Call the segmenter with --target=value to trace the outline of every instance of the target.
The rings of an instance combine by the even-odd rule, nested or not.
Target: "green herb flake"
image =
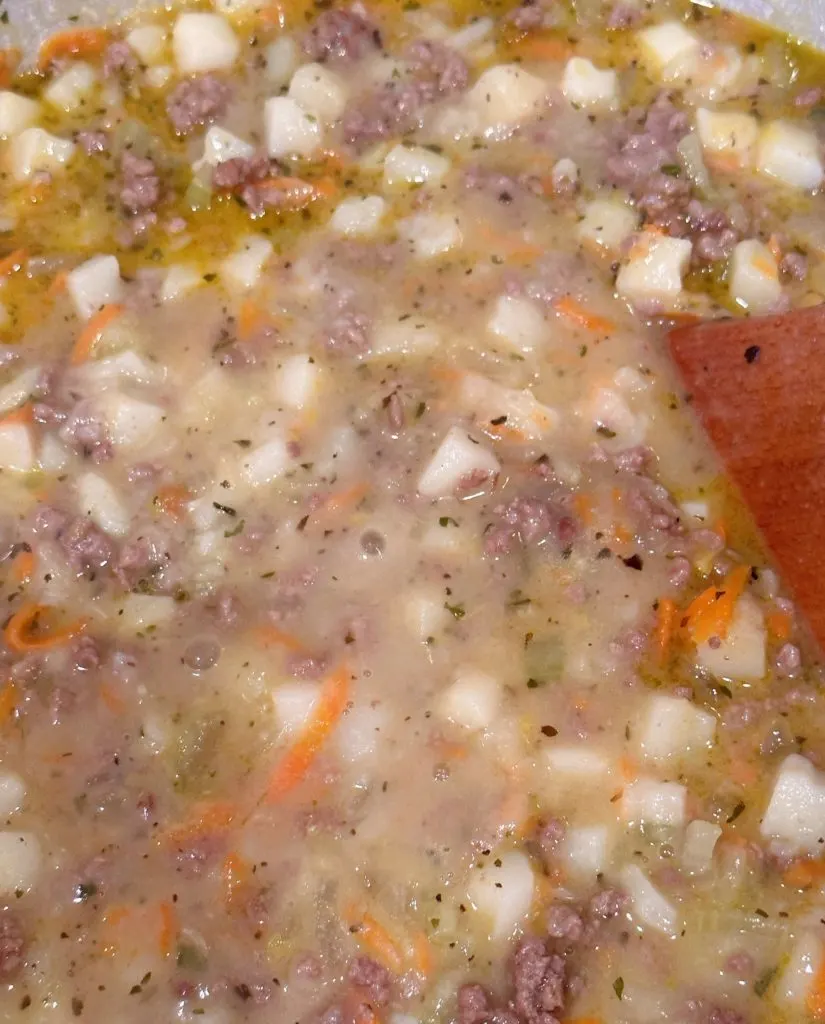
[[[236,536],[242,533],[244,529],[245,522],[242,518],[234,527],[228,530],[224,531],[224,538],[230,538]]]
[[[661,171],[665,174],[671,177],[678,177],[681,173],[681,167],[677,164],[666,164],[661,167]]]
[[[450,526],[455,527],[459,527],[459,523],[455,518],[448,516],[443,516],[439,518],[439,527],[445,528]]]
[[[618,999],[622,1000],[623,996],[624,988],[625,987],[623,977],[619,976],[614,980],[613,985],[613,989]]]
[[[596,428],[596,432],[601,436],[606,438],[611,439],[616,437],[616,432],[604,425],[600,425]]]
[[[206,958],[200,949],[191,943],[182,942],[177,946],[176,957],[176,962],[177,966],[185,970],[202,970],[206,965]]]
[[[526,685],[528,689],[536,689],[541,687],[545,685],[544,681],[534,678],[536,677],[531,677],[527,679]]]
[[[444,606],[453,616],[456,620],[460,620],[464,618],[466,611],[463,604],[459,604],[451,605],[447,602],[445,602]]]
[[[756,995],[760,998],[764,997],[772,982],[778,972],[778,967],[774,966],[764,971],[755,982],[753,987]]]
[[[737,820],[746,809],[746,805],[743,801],[739,801],[735,806],[726,820],[728,824],[730,824]]]

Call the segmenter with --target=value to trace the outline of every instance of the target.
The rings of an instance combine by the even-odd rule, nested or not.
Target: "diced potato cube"
[[[172,78],[174,73],[173,67],[167,65],[158,65],[148,68],[145,75],[147,84],[152,88],[159,90],[165,88]]]
[[[613,69],[599,69],[588,59],[580,57],[572,57],[565,67],[562,79],[562,90],[565,97],[573,106],[585,108],[594,107],[610,108],[616,105],[618,97],[617,75]]]
[[[651,826],[664,826],[670,828],[676,828],[684,824],[686,807],[687,790],[685,786],[671,782],[660,782],[650,779],[639,779],[624,788],[622,799],[622,810],[624,818],[632,825]]]
[[[812,931],[805,929],[796,939],[788,955],[781,958],[781,967],[771,987],[771,997],[788,1006],[795,1007],[800,1016],[806,1017],[805,1009],[816,981],[821,975],[825,951],[820,937]]]
[[[295,71],[289,87],[288,94],[302,109],[324,124],[331,124],[339,119],[347,103],[348,95],[346,84],[340,75],[318,63],[312,63],[301,66]]]
[[[339,753],[346,762],[355,763],[367,760],[373,757],[378,750],[382,734],[387,724],[387,715],[383,708],[369,705],[362,705],[351,708],[338,726],[336,740]]]
[[[10,152],[12,173],[17,181],[25,181],[39,171],[55,172],[67,164],[75,154],[76,146],[72,141],[57,137],[38,127],[28,127],[12,138]]]
[[[809,760],[797,754],[791,754],[784,759],[777,774],[769,804],[762,819],[760,830],[763,837],[780,839],[793,852],[803,852],[818,856],[821,852],[825,838],[825,773],[816,770]]]
[[[162,26],[155,24],[147,24],[133,29],[126,35],[126,41],[144,65],[150,65],[158,63],[162,57],[168,35]]]
[[[643,57],[648,65],[665,81],[676,81],[687,76],[698,64],[701,44],[699,38],[678,21],[668,20],[642,30],[638,35]]]
[[[214,167],[223,162],[235,158],[251,158],[255,152],[255,147],[250,143],[240,138],[223,127],[211,125],[204,138],[204,147],[201,159],[195,164],[196,168],[205,165]]]
[[[758,126],[755,118],[751,115],[738,112],[722,112],[699,108],[696,114],[697,129],[702,147],[707,152],[715,154],[724,154],[734,157],[741,166],[749,163],[758,138]]]
[[[314,359],[308,355],[297,353],[284,359],[277,372],[275,384],[275,392],[278,399],[290,408],[298,410],[305,409],[316,401],[320,383],[321,371]]]
[[[179,15],[173,28],[173,50],[178,69],[185,74],[190,74],[229,69],[233,66],[240,52],[240,43],[226,19],[218,14],[207,12],[184,12]]]
[[[408,316],[401,320],[391,321],[378,324],[373,333],[371,352],[372,356],[406,356],[427,355],[437,350],[441,344],[442,336],[437,327],[425,319],[414,316]]]
[[[275,688],[272,692],[276,721],[280,730],[288,735],[299,732],[305,725],[317,706],[320,697],[321,685],[315,682],[301,681],[302,682],[286,683]]]
[[[511,345],[523,354],[528,355],[535,351],[548,336],[548,328],[542,311],[534,302],[521,296],[502,295],[498,298],[487,326],[492,334]]]
[[[103,531],[115,536],[124,536],[128,533],[131,523],[131,516],[114,487],[101,475],[91,472],[85,472],[77,482],[78,503],[81,514],[86,515]]]
[[[114,255],[98,255],[86,261],[69,272],[67,279],[67,289],[78,315],[86,320],[107,304],[120,301],[123,294],[123,287],[118,260]]]
[[[268,45],[265,52],[266,67],[265,74],[268,81],[273,87],[278,88],[285,86],[290,80],[299,60],[299,52],[297,44],[290,36],[284,35]]]
[[[160,298],[163,303],[167,303],[175,301],[188,293],[203,284],[203,277],[194,267],[182,264],[173,264],[166,270],[160,291]]]
[[[580,240],[586,243],[592,243],[599,247],[612,252],[618,251],[623,242],[636,231],[638,221],[638,213],[625,203],[615,199],[597,198],[587,203],[583,216],[578,225],[578,235]]]
[[[418,483],[418,490],[421,495],[432,498],[447,496],[453,493],[464,480],[471,479],[478,475],[485,477],[496,477],[500,470],[500,465],[496,457],[487,448],[470,438],[466,431],[456,426],[450,429],[420,476]]]
[[[647,710],[643,717],[637,740],[640,751],[645,758],[655,761],[666,761],[671,758],[678,758],[707,749],[713,742],[716,726],[715,716],[698,708],[685,698],[659,695],[649,698]]]
[[[523,69],[515,63],[490,67],[482,73],[468,95],[467,101],[471,109],[475,111],[482,125],[493,132],[511,128],[536,115],[546,103],[549,83]]]
[[[293,460],[286,442],[282,437],[275,437],[246,453],[242,461],[241,470],[244,477],[251,485],[258,486],[266,484],[284,475],[293,465]]]
[[[509,938],[523,922],[531,907],[535,885],[535,879],[529,860],[522,852],[511,850],[494,857],[485,858],[483,866],[473,870],[468,890],[469,899],[474,908],[490,920],[489,936],[495,940],[504,940]]]
[[[221,279],[226,285],[244,290],[248,290],[254,287],[259,281],[264,268],[273,253],[273,245],[266,237],[255,235],[246,237],[238,251],[224,260],[220,267]]]
[[[288,96],[277,96],[266,100],[264,116],[267,151],[273,158],[290,157],[310,157],[320,148],[322,140],[321,126],[316,118],[302,109],[294,99]]]
[[[776,306],[782,295],[782,288],[779,276],[779,266],[773,253],[766,245],[756,239],[747,239],[736,244],[730,259],[729,289],[732,298],[738,305],[752,313],[758,314],[767,312]]]
[[[113,394],[105,400],[105,417],[111,439],[117,446],[128,447],[141,444],[149,440],[163,421],[165,414],[162,407],[120,394]]]
[[[790,186],[805,190],[815,189],[822,183],[824,174],[819,142],[813,131],[787,120],[778,120],[765,125],[761,130],[757,144],[756,167],[762,173]]]
[[[722,833],[721,827],[708,821],[697,819],[689,823],[686,829],[681,857],[682,867],[691,874],[701,874],[710,870],[714,848]]]
[[[619,874],[620,880],[631,901],[632,916],[643,924],[672,937],[677,935],[681,926],[681,919],[678,911],[651,882],[637,864],[627,864]]]
[[[174,617],[177,605],[175,599],[170,596],[150,594],[130,593],[124,600],[119,614],[114,617],[119,631],[139,631],[158,627],[168,622]]]
[[[544,760],[550,772],[551,781],[555,782],[557,775],[568,784],[574,779],[577,785],[602,786],[611,773],[611,766],[609,760],[603,754],[584,744],[577,745],[554,745],[546,750]]]
[[[0,836],[0,894],[11,899],[15,893],[25,893],[31,890],[41,874],[43,863],[43,855],[40,842],[34,834],[26,832],[1,831]]]
[[[2,771],[0,775],[0,818],[7,818],[21,809],[26,795],[26,788],[24,780],[17,773]]]
[[[330,226],[332,230],[347,237],[364,236],[374,233],[378,228],[383,218],[387,208],[386,200],[379,196],[373,195],[362,197],[349,197],[341,201],[334,211],[330,220]]]
[[[445,605],[444,592],[436,587],[422,587],[406,594],[403,609],[403,619],[408,630],[417,640],[424,642],[430,637],[435,636],[449,625],[452,620],[451,614]]]
[[[642,232],[637,237],[627,261],[622,266],[616,279],[616,289],[619,295],[636,304],[655,303],[672,304],[680,295],[682,288],[682,278],[686,272],[691,258],[692,245],[689,239],[675,238],[650,232]]]
[[[606,826],[590,826],[588,827],[572,827],[567,830],[560,845],[559,856],[564,863],[565,871],[577,878],[591,880],[605,871],[609,863],[611,851],[611,836]]]
[[[731,624],[726,637],[720,640],[718,646],[711,646],[710,641],[697,645],[697,659],[700,665],[712,674],[724,678],[743,681],[757,681],[764,677],[766,670],[766,632],[763,613],[758,603],[750,595],[746,594],[738,599]]]
[[[501,702],[501,690],[499,682],[492,676],[480,670],[472,668],[465,668],[460,671],[451,685],[442,693],[438,703],[438,711],[441,716],[471,731],[484,729],[491,725],[495,719]]]
[[[600,435],[599,443],[610,450],[619,450],[641,444],[646,439],[648,419],[644,413],[634,413],[623,396],[613,388],[600,387],[595,390],[583,411],[586,419],[592,427],[593,431]]]
[[[420,259],[430,259],[448,252],[462,244],[462,234],[454,213],[420,213],[406,219],[399,224],[399,232],[410,244],[413,254]]]
[[[70,112],[75,110],[83,104],[94,88],[97,78],[96,72],[90,65],[83,62],[77,62],[72,64],[52,81],[43,93],[45,100],[54,107],[65,112]]]
[[[560,422],[560,416],[556,410],[539,402],[530,389],[516,389],[506,388],[483,376],[470,373],[465,376],[461,384],[460,399],[463,406],[472,411],[479,421],[483,421],[489,431],[491,421],[506,415],[506,428],[518,431],[531,440],[540,440],[557,428]]]
[[[36,460],[32,432],[28,425],[23,423],[0,424],[0,469],[15,472],[31,472],[36,466]]]
[[[391,189],[407,186],[438,183],[451,168],[449,159],[424,147],[398,144],[389,151],[384,162],[384,185]]]
[[[38,102],[9,90],[1,90],[0,95],[0,138],[9,138],[32,126],[38,118],[40,113],[40,106]]]

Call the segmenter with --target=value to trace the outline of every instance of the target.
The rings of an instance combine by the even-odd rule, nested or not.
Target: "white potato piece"
[[[619,875],[620,880],[631,901],[631,913],[633,918],[642,925],[646,925],[671,937],[676,937],[681,927],[681,918],[677,908],[667,900],[663,894],[654,886],[638,865],[628,864],[621,871]]]
[[[277,726],[283,733],[292,734],[300,731],[308,722],[320,699],[321,683],[303,681],[278,685],[272,692],[272,698]]]
[[[548,335],[548,327],[541,309],[529,299],[519,296],[502,295],[497,299],[487,326],[489,331],[498,338],[506,342],[524,355],[529,355],[542,345]]]
[[[682,279],[687,270],[691,258],[692,244],[689,239],[671,237],[650,232],[641,232],[637,236],[628,258],[621,267],[616,282],[616,293],[635,304],[660,303],[671,306],[682,291]]]
[[[375,755],[379,748],[382,730],[387,725],[387,715],[382,708],[369,705],[357,705],[348,711],[340,723],[336,736],[337,747],[343,759],[351,764],[366,761]]]
[[[67,279],[67,290],[79,317],[86,320],[107,304],[120,301],[123,295],[123,287],[118,260],[114,255],[101,254],[91,258],[69,272]]]
[[[203,166],[215,167],[219,164],[230,159],[239,158],[251,158],[255,152],[255,147],[250,143],[234,134],[227,129],[217,125],[211,125],[204,138],[204,145],[202,157],[194,166],[196,170]]]
[[[376,195],[359,197],[350,197],[343,200],[335,209],[330,220],[330,228],[337,233],[347,237],[357,237],[370,235],[376,232],[387,210],[387,204],[384,198]]]
[[[776,306],[782,296],[782,287],[779,275],[779,266],[775,256],[767,245],[755,239],[747,239],[738,243],[731,254],[729,268],[729,288],[731,296],[736,304],[754,314],[766,313]]]
[[[526,71],[517,64],[502,64],[489,68],[482,73],[468,94],[467,103],[477,115],[482,126],[495,134],[510,128],[536,115],[546,103],[548,82]]]
[[[616,71],[609,69],[599,69],[590,60],[580,57],[572,57],[566,64],[562,78],[562,91],[566,99],[575,107],[584,108],[598,107],[611,109],[618,103],[618,83]]]
[[[162,59],[167,39],[167,32],[163,27],[157,24],[148,24],[135,27],[126,34],[126,42],[144,65],[156,64]]]
[[[471,438],[461,427],[451,427],[419,478],[417,491],[424,496],[433,498],[447,496],[453,493],[463,480],[478,474],[487,477],[496,477],[500,470],[500,464],[495,456],[485,447]]]
[[[820,144],[814,132],[797,123],[785,120],[777,120],[764,125],[758,139],[755,164],[760,172],[789,186],[807,191],[818,188],[825,176],[820,149]]]
[[[165,88],[172,78],[174,74],[174,69],[168,65],[159,65],[148,68],[145,74],[146,82],[151,88],[159,90]]]
[[[131,518],[127,509],[114,487],[102,475],[92,472],[86,472],[80,476],[77,482],[77,499],[80,512],[90,518],[103,531],[114,536],[125,536],[129,530]]]
[[[766,632],[763,613],[757,601],[748,594],[744,594],[738,599],[727,636],[714,648],[707,642],[697,645],[697,661],[706,670],[717,676],[733,680],[754,681],[762,679],[766,672]]]
[[[39,839],[32,832],[0,831],[0,895],[11,896],[17,892],[29,892],[35,885],[42,871],[43,863],[43,854]]]
[[[451,166],[450,159],[424,147],[411,145],[397,144],[387,154],[384,161],[384,184],[386,188],[393,189],[412,186],[437,183],[444,178]]]
[[[259,281],[262,273],[273,252],[273,244],[266,238],[259,235],[250,235],[243,239],[238,250],[222,262],[219,269],[221,279],[226,286],[241,290],[251,290]]]
[[[26,794],[26,785],[24,780],[18,773],[7,771],[0,771],[0,818],[8,818],[22,808]]]
[[[711,154],[723,154],[735,158],[740,165],[744,166],[750,163],[759,133],[757,121],[752,115],[738,112],[723,112],[700,108],[696,112],[697,131],[703,150]]]
[[[22,405],[31,395],[39,381],[42,370],[41,366],[33,366],[22,371],[0,388],[0,414],[8,412]]]
[[[104,416],[112,442],[119,447],[128,448],[143,444],[151,439],[166,416],[164,409],[156,404],[150,403],[121,394],[111,394],[102,403]]]
[[[335,72],[318,63],[304,64],[296,70],[290,83],[288,94],[301,108],[324,124],[331,124],[338,120],[343,112],[348,100],[348,88],[343,78]]]
[[[243,458],[241,469],[243,475],[247,482],[255,486],[267,484],[284,475],[293,466],[293,459],[289,452],[287,442],[283,437],[277,436],[246,453]]]
[[[506,427],[517,430],[531,440],[539,440],[557,429],[561,421],[559,413],[554,409],[539,402],[531,390],[506,388],[483,376],[471,373],[466,375],[461,383],[460,398],[461,405],[474,413],[478,421],[490,429],[492,422],[503,415],[507,416]]]
[[[240,43],[226,19],[218,14],[207,12],[184,12],[179,15],[174,26],[172,43],[175,60],[180,71],[184,74],[191,74],[228,69],[233,66],[240,52]]]
[[[614,388],[597,387],[583,411],[584,417],[601,436],[600,443],[609,450],[618,450],[638,445],[644,442],[647,434],[648,418],[644,413],[634,413],[623,395]]]
[[[722,833],[722,828],[711,822],[697,819],[687,824],[681,855],[682,867],[691,874],[702,874],[711,869],[714,848]]]
[[[52,106],[59,110],[68,113],[78,109],[90,96],[97,82],[97,74],[92,66],[84,62],[76,62],[69,65],[63,72],[53,79],[43,93],[44,99]]]
[[[314,358],[305,354],[295,354],[284,359],[276,373],[275,384],[275,396],[291,409],[303,410],[317,401],[321,378],[321,371]]]
[[[147,384],[158,383],[164,379],[165,369],[148,363],[134,351],[128,349],[111,356],[84,364],[77,369],[85,378],[103,386],[125,380],[129,380]]]
[[[805,1017],[806,1001],[822,968],[825,951],[821,939],[813,931],[805,929],[797,938],[787,956],[781,959],[781,967],[771,987],[771,995],[777,1002],[796,1009]]]
[[[481,670],[469,666],[459,670],[451,685],[441,694],[437,705],[439,714],[446,719],[471,731],[476,731],[489,727],[495,719],[501,702],[501,686],[496,678]]]
[[[550,781],[553,785],[560,783],[571,784],[574,779],[577,785],[588,786],[602,786],[611,774],[611,763],[605,755],[588,744],[563,744],[550,746],[544,753],[544,762],[549,772]]]
[[[302,109],[294,99],[288,96],[277,96],[266,100],[264,117],[266,144],[269,155],[275,158],[290,157],[310,157],[320,148],[322,141],[322,131],[317,119]]]
[[[39,171],[56,172],[70,162],[76,150],[76,145],[72,141],[58,137],[38,127],[30,127],[21,131],[12,138],[9,154],[12,173],[17,181],[26,181]]]
[[[412,216],[400,222],[398,226],[400,235],[409,243],[413,253],[418,259],[427,260],[451,251],[462,244],[462,235],[456,215],[443,212],[423,212]]]
[[[1,90],[0,95],[0,138],[7,139],[34,125],[40,115],[40,104],[34,100],[9,90]]]
[[[32,432],[29,426],[23,423],[0,424],[0,469],[15,472],[32,472],[36,467],[37,463]]]
[[[160,290],[160,299],[164,304],[176,301],[203,284],[203,276],[195,267],[183,264],[174,264],[169,266],[164,276]]]
[[[124,600],[121,609],[121,613],[114,618],[118,629],[126,631],[140,631],[152,627],[156,628],[163,625],[174,617],[177,605],[174,598],[169,596],[133,593],[128,595]]]
[[[706,750],[713,744],[716,727],[715,716],[698,708],[685,698],[657,695],[649,698],[637,737],[638,749],[647,760],[664,762],[672,758],[680,758]]]
[[[701,45],[700,39],[680,22],[675,20],[668,20],[640,31],[637,36],[644,61],[663,81],[674,82],[684,78],[698,67]]]
[[[564,864],[565,871],[579,879],[592,879],[604,872],[609,865],[611,855],[612,839],[609,829],[603,825],[569,827],[565,833],[559,849],[559,858]]]
[[[624,787],[622,799],[622,814],[630,826],[661,826],[673,829],[682,826],[685,820],[687,792],[686,787],[680,784],[671,782],[661,782],[651,779],[641,778]]]
[[[46,434],[40,443],[39,466],[45,473],[57,473],[63,470],[68,466],[70,459],[70,453],[60,440],[52,434]]]
[[[825,834],[825,773],[816,770],[809,760],[797,754],[791,754],[785,758],[778,770],[771,797],[760,826],[763,837],[780,839],[792,852],[804,852],[817,855],[821,853]]]
[[[300,55],[297,44],[291,37],[285,35],[280,37],[266,47],[265,54],[266,67],[265,74],[267,80],[273,87],[278,88],[285,86],[291,78],[298,64]]]
[[[598,198],[587,203],[582,218],[578,224],[577,231],[579,239],[585,243],[590,243],[601,249],[613,252],[618,251],[623,242],[635,232],[638,224],[638,214],[632,207],[617,199]]]
[[[380,323],[374,328],[370,353],[373,356],[417,356],[430,354],[439,348],[442,338],[440,330],[432,323],[420,317],[408,315],[399,320]]]
[[[407,594],[404,600],[403,613],[404,623],[411,634],[418,640],[424,642],[430,637],[436,635],[450,624],[453,617],[446,607],[444,594],[439,588],[421,586]]]
[[[522,852],[510,850],[485,859],[482,867],[473,869],[468,889],[468,897],[474,908],[489,920],[489,937],[497,941],[506,940],[515,934],[524,921],[531,908],[535,886],[535,877],[528,858]]]

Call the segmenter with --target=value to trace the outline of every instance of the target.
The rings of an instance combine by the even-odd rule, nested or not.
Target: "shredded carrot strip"
[[[64,270],[60,270],[55,276],[48,288],[47,295],[49,298],[53,298],[65,291],[67,286],[68,278],[68,272]]]
[[[18,248],[0,260],[0,278],[9,276],[23,269],[28,260],[28,251],[24,248]]]
[[[592,524],[594,517],[594,501],[593,496],[587,493],[581,492],[574,495],[573,502],[574,509],[579,519],[586,525]]]
[[[819,967],[808,992],[806,999],[806,1008],[811,1017],[817,1020],[822,1020],[825,1016],[825,956],[823,954]]]
[[[496,252],[512,261],[527,263],[533,262],[541,256],[543,252],[541,247],[528,242],[519,234],[508,235],[497,232],[486,224],[479,224],[476,230],[482,241],[489,247],[490,251]]]
[[[653,635],[653,650],[655,661],[660,665],[664,663],[678,623],[678,611],[675,602],[668,598],[663,598],[658,602],[656,626]]]
[[[536,33],[527,36],[514,45],[513,49],[515,54],[526,60],[561,62],[568,59],[572,51],[569,40],[560,36],[547,33],[540,34]]]
[[[193,495],[183,484],[169,484],[161,487],[153,499],[153,504],[165,514],[177,522],[182,521],[186,515],[188,503],[192,501]]]
[[[77,366],[91,358],[95,346],[110,323],[123,313],[124,307],[117,303],[112,303],[102,307],[98,312],[91,317],[81,332],[70,354],[70,363]]]
[[[173,844],[187,842],[204,835],[219,834],[228,830],[237,814],[237,807],[229,801],[213,800],[207,800],[196,804],[188,818],[181,823],[167,830],[164,837]]]
[[[58,32],[47,39],[41,46],[38,57],[38,70],[45,71],[53,61],[68,57],[95,57],[101,55],[109,41],[109,34],[106,29],[90,27],[79,29],[70,29]]]
[[[30,582],[34,574],[35,564],[35,556],[32,550],[23,549],[18,552],[13,561],[11,569],[11,576],[14,581],[19,584],[26,584]]]
[[[18,66],[22,58],[22,54],[19,48],[11,47],[0,51],[0,88],[7,88],[11,83]]]
[[[222,876],[225,904],[230,905],[237,896],[238,891],[248,884],[250,876],[249,864],[237,853],[231,852],[225,857],[222,868]]]
[[[728,775],[732,781],[741,786],[750,786],[756,783],[759,777],[759,773],[756,767],[751,763],[743,758],[733,757],[728,765]]]
[[[379,963],[396,974],[401,974],[404,966],[404,957],[400,948],[386,928],[382,925],[368,912],[358,912],[357,908],[350,907],[347,914],[359,943],[370,952]]]
[[[783,882],[788,885],[800,889],[809,888],[815,884],[825,882],[825,861],[801,858],[792,862],[783,875]]]
[[[172,902],[162,901],[159,908],[160,920],[159,949],[163,956],[168,956],[173,952],[179,931],[177,916]]]
[[[272,646],[279,646],[295,653],[305,651],[305,646],[295,635],[280,629],[276,626],[269,624],[264,624],[256,627],[252,631],[254,639],[258,646],[266,648]]]
[[[787,640],[791,634],[792,626],[792,621],[790,615],[780,610],[776,610],[769,613],[766,617],[766,626],[769,633],[775,640]]]
[[[633,538],[632,532],[624,524],[618,523],[614,525],[612,532],[615,540],[618,544],[628,544]]]
[[[33,405],[30,401],[23,404],[23,405],[1,417],[0,418],[0,426],[19,424],[30,425],[33,421]]]
[[[298,212],[318,200],[331,198],[337,193],[338,189],[331,177],[323,177],[310,181],[298,177],[282,176],[275,176],[256,183],[256,188],[276,191],[284,194],[279,202],[279,208]]]
[[[577,324],[590,330],[607,333],[612,332],[615,328],[615,323],[610,319],[591,313],[580,303],[571,296],[567,295],[559,298],[553,302],[553,308],[559,313]]]
[[[100,697],[104,705],[113,713],[119,715],[125,711],[126,703],[111,684],[107,683],[103,683],[100,688]]]
[[[639,774],[639,767],[637,762],[631,757],[625,754],[620,757],[618,764],[620,774],[625,784],[630,783],[637,779]]]
[[[743,592],[750,574],[750,566],[742,565],[735,568],[719,586],[711,586],[701,593],[687,608],[682,624],[686,628],[692,639],[697,644],[706,642],[711,636],[726,637],[733,618],[736,602]]]
[[[40,618],[52,611],[48,606],[29,602],[20,607],[11,617],[5,627],[4,634],[6,645],[15,652],[24,652],[49,649],[63,644],[82,633],[88,624],[82,619],[76,620],[63,627],[44,634],[35,632]]]
[[[325,680],[319,700],[311,719],[297,740],[281,759],[271,774],[264,799],[270,803],[278,802],[302,782],[315,759],[342,716],[349,698],[349,670],[345,664]]]
[[[353,507],[357,506],[370,490],[370,486],[365,482],[359,482],[344,490],[330,496],[325,503],[323,507],[325,511],[332,513],[337,513]]]
[[[248,340],[260,328],[265,321],[264,311],[254,299],[247,297],[243,301],[239,309],[237,323],[240,340]]]
[[[4,724],[11,719],[17,706],[18,694],[16,685],[11,681],[7,681],[0,689],[0,725]]]
[[[413,964],[415,969],[422,977],[427,978],[433,973],[433,955],[431,945],[426,935],[423,931],[417,933],[413,940]]]

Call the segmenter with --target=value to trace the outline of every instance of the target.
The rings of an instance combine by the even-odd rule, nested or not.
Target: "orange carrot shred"
[[[250,871],[248,863],[236,852],[231,852],[225,857],[222,868],[222,876],[225,904],[230,905],[235,899],[239,891],[248,884],[250,877]]]
[[[586,525],[592,524],[594,517],[594,503],[593,496],[583,492],[579,492],[574,496],[573,501],[574,509],[579,519]]]
[[[179,931],[177,916],[173,904],[167,901],[162,901],[159,908],[160,920],[159,949],[163,956],[169,956],[173,952]]]
[[[26,402],[23,405],[1,417],[0,418],[0,426],[4,426],[18,424],[30,425],[33,421],[33,402]]]
[[[16,685],[11,681],[7,681],[0,689],[0,725],[4,724],[12,718],[17,707],[18,693]]]
[[[102,28],[89,27],[78,29],[69,29],[55,33],[42,44],[38,57],[38,70],[42,72],[47,70],[53,61],[68,57],[96,57],[101,55],[109,42],[109,32]]]
[[[109,683],[104,682],[99,689],[100,697],[104,705],[113,713],[119,715],[125,711],[126,703],[114,687]]]
[[[319,700],[310,720],[296,741],[282,757],[271,774],[264,799],[269,803],[278,802],[301,783],[343,714],[349,699],[349,670],[345,664],[325,680]]]
[[[822,1020],[825,1016],[825,956],[822,956],[821,961],[806,998],[806,1008],[811,1017],[817,1020]]]
[[[781,641],[789,639],[792,629],[792,620],[789,614],[780,610],[776,610],[769,613],[766,617],[766,626],[769,633],[772,638]]]
[[[178,523],[185,518],[187,510],[186,506],[192,501],[193,496],[187,487],[181,484],[171,484],[160,487],[153,499],[153,505]]]
[[[28,260],[28,251],[24,248],[18,248],[0,260],[0,278],[9,276],[23,269]]]
[[[558,35],[547,33],[534,33],[527,36],[514,45],[513,49],[515,54],[526,60],[559,62],[568,60],[571,52],[571,46],[569,40]]]
[[[591,313],[580,303],[571,296],[567,295],[553,301],[553,308],[559,313],[578,325],[594,331],[609,333],[615,329],[615,323],[610,319]]]
[[[165,831],[165,838],[173,844],[180,844],[205,835],[221,834],[227,832],[237,815],[237,808],[232,802],[220,800],[207,800],[196,803],[189,816],[181,823]]]
[[[99,311],[92,316],[82,330],[70,354],[70,363],[77,366],[91,358],[95,346],[110,323],[123,313],[124,307],[117,303],[112,303],[102,307]]]
[[[85,620],[80,619],[47,633],[39,633],[37,629],[40,618],[52,611],[48,606],[29,602],[22,605],[11,617],[5,627],[4,634],[6,645],[12,650],[19,653],[31,651],[49,649],[63,644],[85,631],[87,624]]]
[[[66,290],[68,279],[68,273],[65,269],[57,272],[57,273],[47,289],[47,297],[54,298]]]
[[[382,965],[396,974],[401,974],[404,966],[404,958],[400,948],[386,928],[377,921],[375,917],[366,911],[359,913],[356,908],[350,906],[347,916],[354,930],[355,935],[361,945]]]
[[[323,507],[327,512],[336,513],[357,506],[364,497],[369,493],[370,487],[366,482],[359,482],[344,490],[336,493],[330,496],[325,503]]]
[[[266,317],[263,309],[253,298],[247,297],[242,302],[238,312],[237,324],[239,339],[248,341],[265,322]]]
[[[813,860],[809,858],[801,858],[792,862],[783,875],[783,882],[792,887],[800,889],[807,889],[818,883],[825,881],[825,863],[820,860]]]
[[[258,646],[266,648],[272,646],[282,647],[294,653],[304,652],[305,648],[304,644],[294,635],[283,630],[272,624],[264,624],[253,628],[253,636]]]
[[[35,555],[31,549],[21,549],[13,560],[11,568],[11,576],[14,581],[21,585],[29,583],[34,575],[35,565]]]
[[[413,941],[413,962],[415,969],[422,977],[427,978],[432,974],[433,968],[433,955],[430,943],[425,933],[422,931],[416,934]]]
[[[714,635],[724,639],[727,635],[733,618],[736,602],[743,592],[750,574],[750,566],[740,565],[733,570],[720,585],[711,586],[697,596],[687,609],[682,623],[695,643],[699,644],[705,642]]]
[[[664,663],[675,632],[678,621],[678,611],[675,602],[667,597],[658,601],[656,626],[653,635],[653,652],[655,661],[660,665]]]
[[[15,47],[0,50],[0,88],[7,88],[11,83],[22,58],[22,53],[20,49]]]

